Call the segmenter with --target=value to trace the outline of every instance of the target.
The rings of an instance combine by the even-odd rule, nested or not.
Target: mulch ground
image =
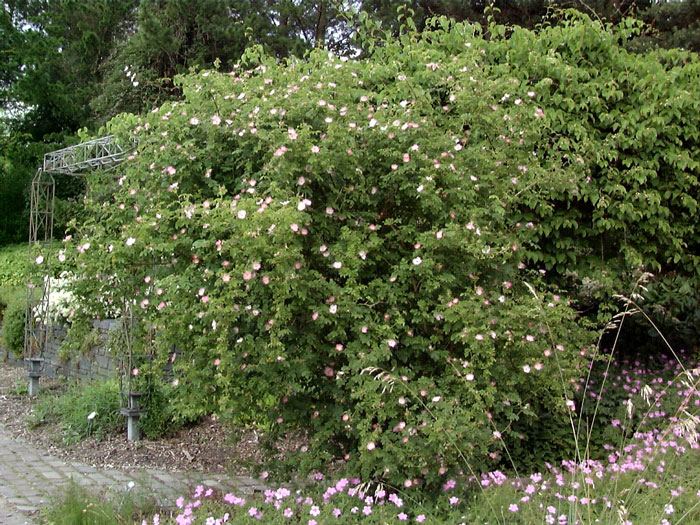
[[[27,423],[37,399],[22,393],[27,383],[24,369],[0,363],[0,418],[5,432],[16,438],[21,438],[55,456],[68,461],[78,460],[97,468],[116,468],[120,469],[149,468],[175,471],[190,470],[209,472],[225,472],[235,475],[249,475],[254,466],[262,464],[265,454],[259,444],[259,436],[254,430],[232,430],[215,419],[207,418],[195,425],[180,429],[158,440],[127,441],[125,429],[123,434],[107,435],[101,440],[90,437],[68,446],[62,440],[62,430],[58,424],[44,424],[33,428]],[[40,378],[40,396],[60,394],[67,384],[63,379]],[[276,447],[280,455],[295,454],[307,444],[296,435],[278,443]]]

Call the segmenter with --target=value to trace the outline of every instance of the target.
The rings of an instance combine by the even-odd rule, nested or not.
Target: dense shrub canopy
[[[575,189],[549,193],[549,206],[537,207],[523,213],[523,219],[536,220],[539,247],[530,254],[531,261],[539,261],[560,274],[572,269],[590,275],[590,268],[618,273],[644,265],[652,271],[679,271],[696,274],[699,268],[697,216],[698,176],[700,172],[700,106],[699,95],[700,65],[697,56],[677,51],[663,51],[647,54],[630,54],[619,45],[634,32],[634,25],[612,32],[593,30],[589,24],[576,22],[535,33],[517,30],[508,40],[500,40],[489,46],[488,61],[499,73],[533,85],[544,111],[543,122],[555,148],[571,162],[583,163],[585,177],[577,180]]]
[[[580,328],[566,299],[545,288],[542,275],[589,267],[600,235],[627,232],[631,239],[615,259],[627,270],[648,254],[645,225],[678,211],[685,244],[695,237],[688,214],[694,202],[688,191],[656,199],[657,207],[632,212],[628,206],[604,207],[601,201],[621,194],[637,200],[645,181],[657,180],[652,164],[622,172],[637,157],[635,140],[620,144],[635,121],[611,107],[624,97],[620,85],[635,86],[654,71],[686,81],[698,65],[686,55],[645,56],[637,69],[616,44],[623,34],[613,34],[584,18],[538,34],[516,29],[508,40],[497,36],[504,28],[491,27],[492,40],[484,40],[478,27],[439,21],[441,28],[377,45],[371,59],[348,61],[316,51],[305,60],[280,64],[249,49],[242,66],[229,73],[209,71],[180,78],[185,100],[164,105],[141,117],[123,115],[111,126],[124,140],[137,135],[140,145],[115,182],[96,174],[85,204],[94,218],[80,226],[59,257],[82,277],[77,286],[87,313],[131,305],[139,321],[136,353],[156,368],[171,359],[174,367],[171,401],[182,419],[210,413],[265,423],[281,431],[301,427],[309,430],[314,447],[354,464],[363,475],[407,484],[439,481],[443,472],[470,465],[480,469],[501,460],[502,439],[535,442],[538,418],[547,413],[554,435],[566,428],[590,335]],[[693,159],[679,143],[675,161],[662,159],[666,177],[692,184]],[[639,137],[650,145],[672,131],[686,133],[677,123]],[[657,259],[664,263],[683,247],[668,238]],[[628,232],[631,219],[641,226],[639,234]],[[621,69],[610,80],[602,66]],[[572,113],[602,111],[586,120]],[[596,78],[610,86],[597,92]],[[614,136],[618,143],[601,150]]]

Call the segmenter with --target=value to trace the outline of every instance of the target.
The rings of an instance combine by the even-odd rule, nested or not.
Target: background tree
[[[3,104],[2,150],[0,154],[2,183],[0,197],[9,220],[4,226],[5,234],[0,239],[11,242],[26,238],[28,181],[39,164],[44,153],[76,140],[75,135],[80,128],[93,127],[94,121],[89,102],[96,96],[101,80],[101,65],[116,42],[122,39],[128,27],[128,15],[136,5],[135,1],[105,0],[83,2],[76,0],[49,1],[45,0],[18,0],[3,3],[0,49],[3,58],[0,76],[0,98]],[[76,179],[57,177],[57,196],[70,201],[82,192],[83,186]]]
[[[173,78],[192,69],[212,68],[216,63],[223,69],[231,69],[250,43],[261,44],[268,53],[280,59],[302,55],[314,47],[325,47],[340,54],[347,54],[351,28],[344,14],[351,6],[352,2],[337,0],[306,0],[302,1],[282,0],[205,1],[185,0],[141,0],[137,11],[134,32],[117,46],[114,53],[104,64],[104,73],[100,93],[93,101],[92,107],[101,123],[123,111],[136,113],[181,95],[179,88],[173,82]]]
[[[688,0],[681,2],[668,1],[664,2],[656,2],[640,13],[639,17],[649,25],[650,30],[638,40],[640,44],[644,44],[648,47],[656,45],[665,48],[677,47],[693,51],[700,52],[700,0]]]
[[[515,25],[534,30],[547,19],[554,19],[558,17],[556,10],[574,9],[606,22],[616,24],[626,17],[638,18],[648,24],[647,30],[635,38],[633,49],[647,49],[654,46],[666,48],[678,47],[693,51],[700,51],[700,0],[675,1],[671,0],[654,1],[648,0],[617,0],[613,1],[599,0],[584,1],[576,0],[477,0],[466,2],[458,0],[418,0],[414,2],[406,2],[402,0],[362,0],[360,9],[374,19],[381,21],[384,27],[397,36],[400,24],[396,14],[399,6],[407,6],[418,29],[423,31],[427,19],[436,16],[445,16],[455,20],[486,24],[489,13],[497,23],[508,25]],[[486,8],[493,8],[490,14]]]
[[[12,120],[14,125],[38,141],[57,139],[91,123],[90,100],[95,96],[101,81],[101,64],[107,58],[116,42],[122,38],[128,26],[128,16],[135,6],[134,1],[100,0],[91,3],[72,0],[53,2],[43,0],[25,0],[5,9],[5,19],[11,16],[13,27],[8,39],[3,43],[13,72],[8,72],[11,81],[4,86],[5,100],[25,108],[21,118]]]

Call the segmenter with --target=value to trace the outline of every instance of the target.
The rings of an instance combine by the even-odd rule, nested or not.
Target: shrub
[[[13,287],[26,285],[27,280],[27,258],[28,256],[26,244],[18,244],[0,247],[0,287]]]
[[[26,299],[25,294],[20,291],[15,291],[8,300],[8,303],[3,315],[2,334],[3,347],[5,351],[5,357],[11,353],[18,358],[23,357],[24,345],[24,330]]]
[[[255,68],[230,74],[207,72],[180,78],[185,101],[170,103],[141,118],[125,115],[112,125],[123,141],[136,134],[140,148],[127,162],[116,187],[94,178],[86,205],[95,218],[82,226],[65,248],[78,277],[75,291],[90,310],[106,300],[134,309],[133,347],[137,369],[160,370],[166,360],[175,360],[171,404],[177,417],[185,419],[212,412],[225,416],[240,412],[280,433],[301,427],[310,431],[314,453],[300,459],[311,469],[335,456],[368,479],[437,486],[445,472],[498,464],[512,422],[546,409],[560,425],[566,425],[582,350],[591,339],[578,325],[566,300],[547,290],[538,271],[524,267],[523,248],[533,238],[532,229],[511,217],[521,205],[543,206],[552,187],[564,189],[581,173],[577,163],[568,164],[553,151],[542,161],[532,155],[533,147],[545,149],[552,140],[539,124],[536,95],[485,65],[482,38],[474,27],[459,25],[415,41],[408,37],[399,45],[387,44],[371,61],[344,61],[317,51],[306,61],[281,65],[251,50],[246,57]],[[519,101],[503,101],[507,92]]]
[[[551,188],[545,206],[521,206],[514,219],[534,224],[534,239],[526,245],[527,259],[547,270],[549,276],[574,293],[586,292],[586,283],[600,283],[599,294],[582,298],[581,304],[605,323],[611,311],[619,311],[619,304],[614,303],[611,295],[631,289],[643,270],[661,275],[668,285],[674,275],[679,281],[697,280],[700,264],[697,249],[700,237],[697,221],[700,166],[700,62],[697,55],[675,49],[636,54],[628,52],[624,46],[639,29],[630,19],[615,29],[604,29],[576,16],[560,25],[533,32],[513,27],[508,38],[495,38],[486,48],[485,61],[503,75],[511,77],[514,85],[530,85],[542,110],[540,122],[554,142],[538,145],[533,152],[544,160],[552,147],[568,163],[580,163],[581,173],[573,179],[574,187]],[[673,282],[672,290],[682,290],[683,282]],[[671,302],[658,305],[664,309],[673,307]],[[692,333],[684,344],[693,343]],[[565,170],[555,161],[551,165]]]

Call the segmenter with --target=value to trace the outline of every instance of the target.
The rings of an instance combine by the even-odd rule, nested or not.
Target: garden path
[[[196,472],[169,471],[150,469],[137,469],[129,471],[113,469],[98,469],[78,461],[67,462],[57,458],[19,438],[11,438],[0,422],[0,524],[5,525],[21,525],[34,523],[28,516],[34,515],[53,498],[60,494],[60,490],[72,481],[89,489],[111,494],[116,496],[129,490],[138,495],[154,498],[158,505],[173,506],[176,498],[190,495],[196,486],[201,485],[219,492],[230,492],[240,495],[261,491],[265,488],[260,481],[248,477]]]

